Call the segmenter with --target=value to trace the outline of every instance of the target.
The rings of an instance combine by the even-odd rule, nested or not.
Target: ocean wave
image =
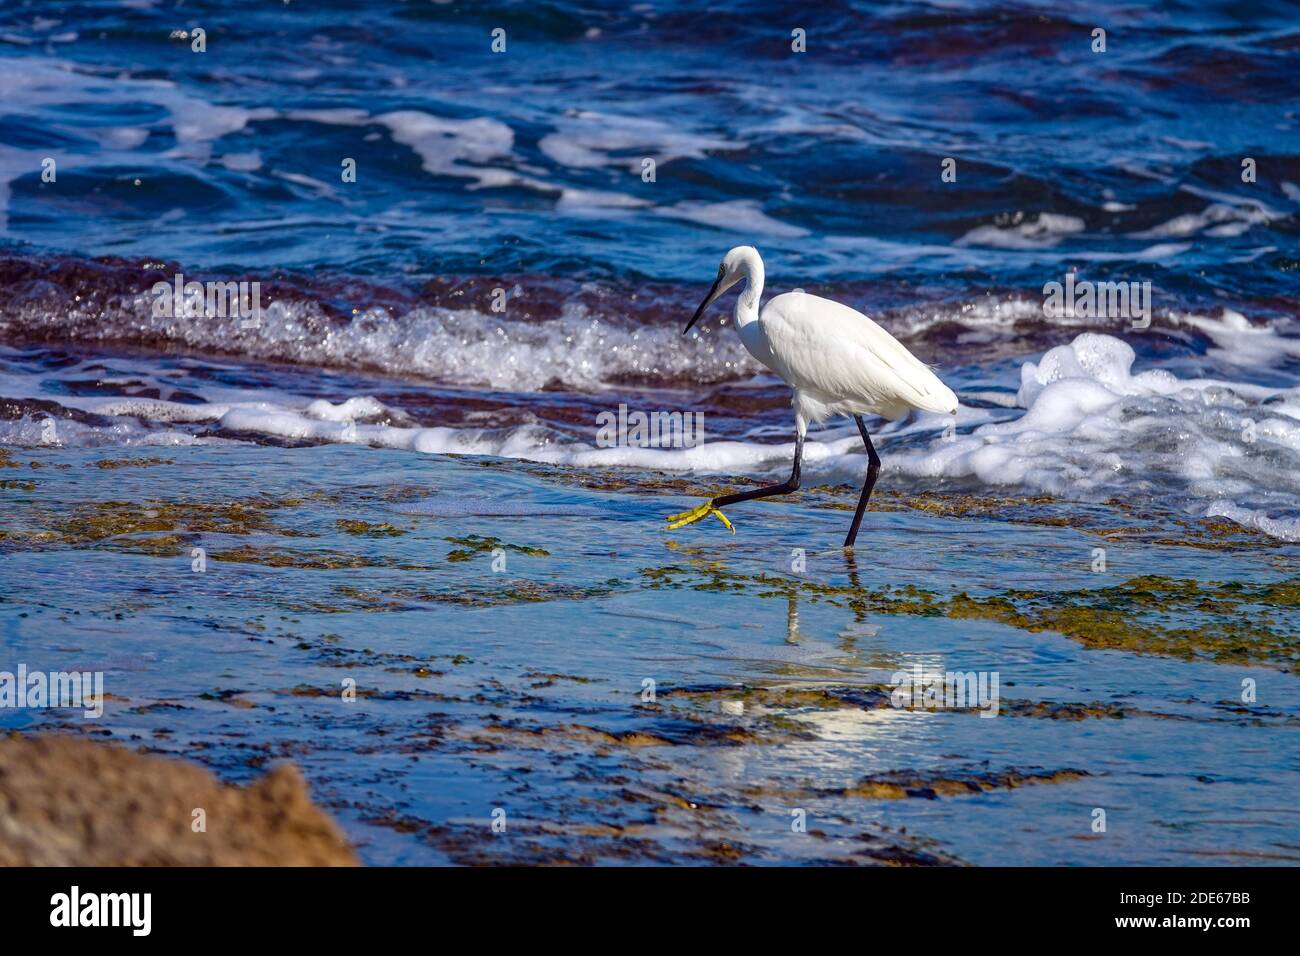
[[[743,381],[763,372],[732,333],[725,302],[688,337],[679,333],[706,286],[579,281],[541,276],[439,278],[416,284],[327,278],[307,279],[280,272],[262,282],[256,275],[192,275],[164,262],[0,256],[0,337],[12,342],[77,344],[189,352],[306,367],[369,371],[407,380],[526,393],[557,387],[590,390],[614,386],[683,387]],[[908,284],[853,283],[807,289],[856,306],[874,317],[926,361],[946,368],[1016,358],[1058,342],[1063,331],[1130,332],[1130,320],[1103,316],[1044,314],[1044,297],[1014,291],[945,296],[925,303]],[[1191,339],[1190,346],[1235,366],[1263,370],[1300,359],[1291,318],[1253,323],[1232,309],[1215,316],[1179,309],[1153,309],[1149,340],[1164,332]],[[183,315],[185,309],[159,309],[155,283],[173,289],[178,273],[187,281],[244,282],[258,283],[261,312],[256,324],[234,316]]]
[[[1158,500],[1206,516],[1225,516],[1289,541],[1300,510],[1300,386],[1277,387],[1222,378],[1178,376],[1165,367],[1134,371],[1136,355],[1131,345],[1111,335],[1085,332],[1022,365],[1014,398],[985,402],[978,391],[959,391],[964,403],[956,420],[923,414],[876,430],[887,482],[935,481],[951,487],[1013,488],[1075,500]],[[0,433],[0,442],[38,445],[169,444],[203,439],[352,444],[430,454],[492,455],[576,467],[621,467],[720,476],[778,476],[788,468],[793,445],[756,440],[759,432],[735,438],[710,438],[693,448],[599,447],[594,422],[587,429],[534,419],[517,425],[470,427],[421,422],[397,401],[356,393],[339,402],[255,389],[214,393],[210,401],[180,401],[148,396],[44,395],[40,408],[16,406]],[[804,450],[807,480],[858,483],[867,463],[856,430],[847,425],[811,434]],[[0,377],[0,392],[41,393],[34,376]],[[81,420],[57,419],[54,440],[40,425],[56,404],[77,410]],[[761,434],[782,433],[775,420]]]
[[[1086,223],[1077,216],[1047,213],[1042,213],[1032,218],[1016,217],[1011,222],[979,226],[969,231],[957,241],[957,245],[980,245],[1003,249],[1043,249],[1056,245],[1062,238],[1085,231]]]
[[[1222,500],[1293,509],[1300,505],[1300,427],[1274,413],[1300,397],[1300,388],[1279,388],[1208,378],[1180,378],[1162,367],[1134,373],[1135,352],[1129,344],[1111,336],[1083,332],[1069,344],[1052,348],[1038,361],[1023,364],[1017,404],[1025,413],[1010,420],[985,424],[961,435],[892,456],[892,468],[917,477],[969,478],[990,486],[1014,486],[1071,498],[1181,498],[1206,515],[1214,501],[1222,512]]]
[[[583,301],[525,281],[476,281],[469,294],[458,287],[443,298],[451,304],[431,304],[369,286],[362,294],[374,304],[349,310],[330,299],[347,292],[268,283],[256,325],[239,316],[177,316],[175,307],[156,309],[155,282],[174,287],[177,270],[158,263],[135,266],[71,261],[57,264],[10,260],[0,265],[6,276],[0,301],[0,334],[13,340],[128,345],[187,350],[311,366],[373,370],[395,376],[521,392],[538,391],[552,385],[588,388],[626,381],[725,381],[752,375],[758,368],[733,334],[682,337],[679,324],[690,311],[680,300],[620,306],[616,299]]]

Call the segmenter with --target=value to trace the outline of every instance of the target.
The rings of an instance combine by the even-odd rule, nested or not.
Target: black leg
[[[767,486],[715,498],[712,503],[714,507],[718,508],[753,499],[792,493],[799,488],[801,475],[801,462],[804,439],[802,434],[797,433],[796,437],[794,461],[791,475],[788,481],[777,485]]]
[[[875,450],[861,416],[855,414],[854,418],[868,453],[869,463],[859,502],[850,528],[843,547],[850,548],[854,546],[857,534],[880,468],[881,462]]]

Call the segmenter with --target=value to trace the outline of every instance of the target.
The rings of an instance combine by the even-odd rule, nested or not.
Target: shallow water
[[[54,711],[5,711],[8,728],[59,727],[199,759],[238,781],[276,758],[296,759],[371,863],[447,861],[1149,863],[1294,861],[1299,820],[1287,796],[1300,781],[1293,745],[1300,709],[1294,636],[1300,617],[1294,546],[1226,535],[1190,547],[1143,515],[1111,507],[1086,516],[1104,535],[1056,523],[1050,506],[1025,500],[998,502],[983,516],[977,499],[883,494],[852,562],[833,546],[848,520],[843,491],[814,488],[794,502],[734,510],[736,538],[719,527],[663,534],[661,517],[690,499],[652,474],[594,482],[584,473],[493,458],[432,456],[353,448],[280,449],[231,445],[166,449],[164,461],[117,459],[78,449],[22,453],[7,470],[36,489],[6,488],[0,645],[33,668],[103,670],[110,699],[99,722]],[[927,671],[997,672],[999,714],[892,706],[890,680],[919,664]],[[995,601],[1012,590],[1058,599],[1073,637],[1040,628],[1031,600],[1014,626]],[[478,513],[465,490],[519,513]],[[1241,703],[1244,679],[1256,681],[1256,702]],[[1106,833],[1092,832],[1094,809],[1106,810]],[[497,807],[507,815],[504,835],[490,828]],[[1096,546],[1106,548],[1106,571],[1093,571]],[[807,832],[792,832],[793,811],[803,809]],[[803,572],[792,571],[794,548],[806,548]]]
[[[372,863],[520,861],[1109,863],[1296,862],[1300,831],[1295,812],[1300,521],[1300,150],[1296,149],[1300,44],[1293,4],[1163,6],[822,3],[814,13],[758,0],[721,19],[684,4],[381,4],[359,18],[349,3],[6,3],[0,25],[0,668],[103,670],[111,698],[98,722],[52,711],[0,709],[0,727],[90,733],[193,757],[240,781],[273,759],[294,758]],[[885,467],[853,559],[838,549],[866,462],[851,422],[810,432],[800,495],[734,508],[735,537],[714,520],[667,534],[662,518],[719,491],[787,474],[792,440],[788,390],[744,353],[722,303],[689,337],[680,335],[726,248],[755,243],[767,261],[768,294],[801,287],[868,311],[956,389],[959,415],[870,423]],[[999,675],[998,715],[892,706],[890,679],[914,667]],[[598,423],[620,408],[703,415],[698,447],[605,446]],[[1047,283],[1150,282],[1149,315],[1049,313]],[[176,279],[260,283],[257,321],[160,308]],[[205,27],[205,54],[171,33]],[[808,53],[790,53],[792,28],[807,29]],[[494,27],[508,30],[507,53],[490,53]],[[1108,30],[1107,53],[1089,49],[1096,25]]]

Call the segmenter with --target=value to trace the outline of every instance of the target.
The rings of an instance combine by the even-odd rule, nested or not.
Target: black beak
[[[683,331],[683,335],[690,331],[693,326],[701,317],[712,303],[719,293],[719,286],[723,278],[720,274],[715,280],[707,295]]]

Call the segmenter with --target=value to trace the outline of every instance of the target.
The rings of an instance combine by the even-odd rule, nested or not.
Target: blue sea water
[[[1130,369],[1166,371],[1180,381],[1118,388],[1174,402],[1146,420],[1178,423],[1177,456],[1213,459],[1168,485],[1179,505],[1232,514],[1290,538],[1300,535],[1295,491],[1298,266],[1297,49],[1294,5],[1004,6],[993,4],[743,4],[721,15],[678,4],[614,5],[385,3],[358,14],[352,4],[7,4],[0,20],[0,73],[5,89],[0,199],[5,224],[0,329],[11,344],[99,345],[227,356],[241,368],[222,397],[185,378],[218,424],[231,404],[300,412],[308,396],[341,400],[421,383],[420,395],[401,409],[415,425],[461,430],[423,444],[537,457],[590,443],[595,416],[617,402],[704,411],[713,433],[751,443],[749,457],[661,459],[667,467],[767,473],[785,456],[763,446],[790,433],[782,391],[723,329],[727,304],[688,338],[677,334],[727,247],[752,242],[767,257],[769,288],[828,293],[875,316],[964,394],[963,434],[1025,406],[1021,366],[1087,330],[1126,342],[1083,343],[1085,378],[1113,387]],[[256,280],[266,319],[256,329],[216,318],[159,317],[155,282]],[[1053,467],[1063,443],[1049,442],[1024,470],[980,468],[973,455],[916,458],[907,473],[1061,493],[1070,482]],[[1054,434],[1090,454],[1074,489],[1092,492],[1116,478],[1107,458],[1135,444],[1131,408],[1111,430],[1054,421]],[[1145,290],[1141,315],[1044,314],[1047,287],[1068,279]],[[83,390],[61,356],[5,356],[10,399],[62,401]],[[314,424],[243,412],[222,428],[272,439],[336,437]],[[176,440],[153,426],[194,417],[134,404],[123,428],[134,441]],[[119,398],[167,395],[176,371],[136,364]],[[98,386],[74,404],[86,412],[125,410]],[[263,360],[295,366],[277,375],[294,397],[266,393]],[[1285,461],[1241,437],[1263,428]],[[382,435],[383,442],[413,447],[412,434]],[[1069,375],[1055,359],[1038,378]],[[1139,472],[1171,470],[1144,455]],[[1219,382],[1243,387],[1219,402]]]
[[[446,3],[266,3],[7,3],[0,17],[7,231],[18,250],[172,259],[193,270],[286,270],[385,278],[509,275],[702,282],[729,243],[758,242],[779,277],[806,284],[864,279],[1029,289],[1070,268],[1155,281],[1167,295],[1213,302],[1224,295],[1247,301],[1294,296],[1298,49],[1294,3],[1154,5],[943,3],[738,3],[707,13],[694,4]],[[41,183],[41,158],[60,161],[58,185]],[[206,53],[170,32],[204,29]],[[943,159],[957,160],[957,182],[941,181]],[[1241,182],[1244,157],[1256,160],[1257,181]],[[356,183],[341,182],[343,159],[356,160]],[[806,31],[806,53],[791,52],[793,30]],[[656,160],[655,181],[642,181],[643,160]],[[1093,52],[1096,28],[1106,30],[1106,52]],[[492,52],[495,29],[505,30],[504,52]]]
[[[7,2],[0,12],[0,445],[20,467],[0,472],[0,660],[104,666],[114,693],[104,725],[163,752],[191,753],[238,780],[273,756],[297,758],[371,862],[600,861],[1184,862],[1205,859],[1295,860],[1297,825],[1283,795],[1295,782],[1294,606],[1243,605],[1292,644],[1209,656],[1195,641],[1156,653],[997,622],[856,610],[796,587],[705,588],[720,572],[791,579],[791,549],[806,548],[815,586],[907,586],[986,597],[1016,586],[1071,593],[1153,574],[1212,586],[1293,581],[1300,515],[1300,5],[1207,3],[665,3]],[[680,333],[730,246],[759,248],[772,292],[804,287],[872,314],[958,391],[960,414],[872,424],[885,464],[859,570],[835,551],[866,461],[854,426],[833,421],[809,437],[804,498],[736,510],[737,538],[703,525],[664,537],[661,516],[729,484],[786,474],[792,446],[788,390],[744,353],[720,304],[690,337]],[[754,702],[755,688],[860,689],[916,662],[1003,671],[1007,699],[1110,708],[1124,718],[999,718]],[[1088,770],[1086,781],[878,803],[841,792],[852,780],[892,773],[966,778],[1007,769]],[[619,407],[704,413],[708,440],[701,448],[600,447],[597,416]],[[153,287],[185,280],[259,283],[259,321],[160,312]],[[1045,285],[1069,281],[1149,283],[1149,326],[1129,315],[1047,314]],[[1155,627],[1216,635],[1232,621],[1215,610],[1116,606]],[[522,843],[483,842],[478,820],[511,794],[530,824]],[[826,836],[803,842],[788,830],[789,800],[811,801]],[[342,712],[331,691],[349,673],[376,695]],[[647,676],[680,695],[658,709],[637,710]],[[1124,807],[1112,839],[1088,829],[1094,806]],[[2,726],[87,726],[0,712]],[[1257,705],[1234,707],[1247,677],[1264,689]],[[218,555],[201,577],[190,569],[194,547]],[[1111,577],[1095,578],[1094,548],[1108,549]],[[674,568],[700,579],[659,591]],[[498,545],[513,570],[491,570]]]

